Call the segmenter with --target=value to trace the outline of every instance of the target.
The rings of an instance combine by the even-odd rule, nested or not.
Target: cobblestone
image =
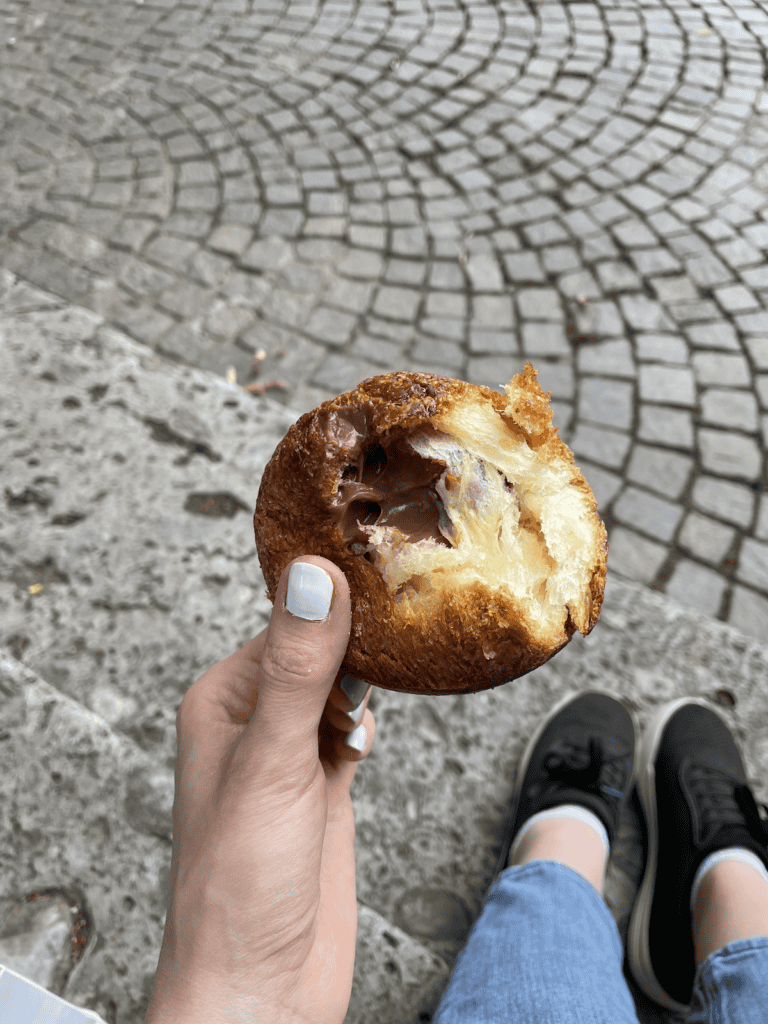
[[[735,530],[696,512],[692,511],[687,514],[679,535],[679,543],[682,549],[689,552],[698,558],[716,565],[720,563],[732,545],[735,535]]]
[[[706,615],[713,617],[718,615],[727,585],[727,581],[721,574],[682,557],[677,563],[669,579],[666,590],[669,595],[683,604],[696,609]]]
[[[698,433],[702,467],[721,476],[756,481],[760,475],[762,467],[762,455],[759,447],[753,439],[733,432],[711,430],[701,428]]]
[[[746,486],[701,475],[694,483],[692,495],[693,505],[697,508],[743,528],[749,527],[753,518],[755,499],[753,491]]]
[[[628,486],[619,497],[613,507],[615,517],[621,522],[634,527],[648,536],[670,541],[683,514],[681,506],[632,486]]]

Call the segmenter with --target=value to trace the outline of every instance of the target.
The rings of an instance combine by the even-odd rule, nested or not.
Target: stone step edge
[[[444,960],[429,951],[415,939],[358,900],[358,929],[352,997],[345,1024],[360,1024],[373,1018],[384,1024],[417,1024],[420,1015],[434,1006],[448,980],[448,968]],[[161,806],[172,807],[175,784],[174,771],[159,765],[132,740],[113,729],[107,721],[42,679],[34,671],[14,657],[6,646],[0,645],[0,695],[12,690],[15,697],[21,696],[27,713],[32,716],[43,713],[56,722],[56,736],[77,735],[80,750],[85,736],[94,748],[108,754],[127,776],[138,769],[151,773],[153,790]],[[41,1003],[39,1022],[50,1018],[50,1009],[61,1006],[62,998],[52,993],[47,993],[55,1003],[45,1003],[49,1010],[47,1018]],[[5,975],[7,984],[23,976],[0,965],[0,993]],[[74,1007],[84,1013],[83,1022],[100,1021],[100,1017],[93,1011]],[[6,1024],[36,1024],[26,1011],[24,1017],[8,1020]],[[35,982],[25,978],[29,999],[33,998],[33,988],[46,991]],[[80,973],[87,968],[88,946],[76,968]],[[35,758],[35,747],[28,746],[28,757]],[[167,851],[167,844],[158,836],[155,841]],[[74,1006],[63,998],[64,1004]]]

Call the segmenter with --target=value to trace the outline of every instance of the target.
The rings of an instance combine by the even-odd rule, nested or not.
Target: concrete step
[[[104,325],[100,318],[6,276],[2,303],[0,459],[6,502],[0,529],[0,644],[5,644],[0,696],[8,705],[0,750],[6,807],[0,830],[0,895],[18,909],[25,895],[55,890],[50,898],[84,910],[89,939],[60,991],[66,998],[121,1024],[142,1021],[161,944],[170,861],[176,711],[185,691],[203,671],[262,629],[271,610],[256,556],[251,519],[263,467],[295,415],[267,397],[255,397],[209,373],[172,364]],[[642,725],[659,704],[683,695],[704,695],[721,705],[741,746],[756,798],[768,801],[768,648],[610,573],[601,621],[588,639],[578,637],[550,663],[521,679],[482,693],[434,698],[374,689],[369,703],[377,718],[376,745],[354,780],[359,931],[354,986],[347,1024],[364,1018],[389,1024],[429,1020],[493,880],[517,759],[541,716],[566,692],[592,687],[618,693],[635,707]],[[637,804],[628,804],[610,864],[605,896],[623,935],[643,862],[643,832]],[[630,983],[642,1023],[675,1019],[645,1001]],[[51,965],[42,983],[63,984]]]

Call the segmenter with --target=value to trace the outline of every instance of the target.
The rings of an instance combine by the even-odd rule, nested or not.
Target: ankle
[[[510,861],[510,865],[521,865],[534,860],[551,860],[567,865],[587,879],[598,892],[602,893],[607,859],[602,840],[595,830],[585,822],[564,818],[552,818],[545,821],[533,824],[523,838]]]

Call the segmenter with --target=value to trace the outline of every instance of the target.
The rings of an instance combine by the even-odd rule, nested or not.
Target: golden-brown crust
[[[489,400],[515,436],[524,436],[528,445],[547,461],[561,460],[572,466],[574,457],[551,425],[552,411],[529,363],[523,373],[514,378],[509,396],[444,376],[402,371],[370,378],[353,391],[325,403],[298,419],[280,443],[263,474],[254,517],[257,550],[271,601],[285,566],[295,558],[308,553],[328,558],[341,568],[348,580],[352,602],[352,631],[344,662],[347,671],[382,688],[422,694],[472,692],[496,686],[527,673],[550,658],[567,643],[577,626],[589,632],[598,619],[604,591],[607,544],[592,492],[578,470],[572,484],[583,492],[602,533],[588,594],[584,595],[586,617],[572,610],[558,643],[544,647],[524,625],[526,617],[512,596],[477,585],[445,598],[427,626],[422,619],[398,617],[394,597],[376,566],[347,548],[329,510],[350,446],[327,425],[340,413],[386,445],[414,431],[465,398]]]

